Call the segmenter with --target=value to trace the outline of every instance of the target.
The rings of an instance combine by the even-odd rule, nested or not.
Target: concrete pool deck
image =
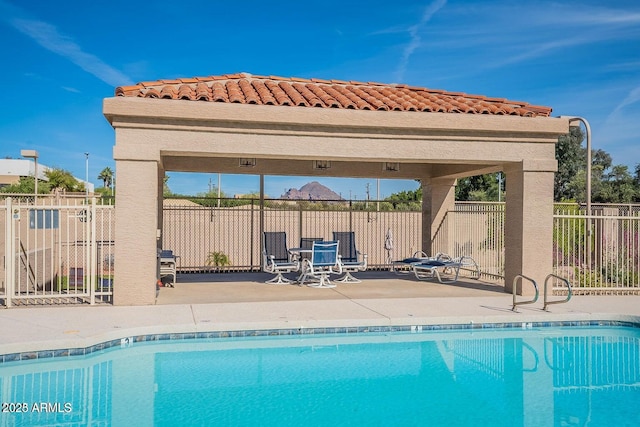
[[[148,334],[275,329],[291,329],[360,326],[383,326],[486,323],[606,320],[640,322],[640,296],[574,296],[568,303],[552,305],[544,312],[542,297],[534,304],[519,306],[512,312],[512,295],[504,292],[501,286],[469,280],[451,285],[446,285],[373,272],[365,275],[362,283],[341,285],[333,289],[315,289],[290,285],[265,285],[261,279],[269,277],[254,273],[247,275],[216,275],[215,279],[181,275],[175,288],[160,288],[155,306],[110,306],[15,307],[0,311],[0,354],[87,347],[111,340]],[[518,297],[523,301],[531,297]]]

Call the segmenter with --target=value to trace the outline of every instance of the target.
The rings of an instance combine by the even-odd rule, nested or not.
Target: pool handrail
[[[538,299],[539,295],[539,289],[537,283],[533,279],[521,274],[519,274],[514,277],[512,288],[513,292],[513,302],[512,311],[515,311],[516,306],[518,305],[531,304],[535,303]],[[518,280],[526,280],[532,283],[535,289],[535,294],[533,300],[520,301],[516,301],[517,293],[517,284]]]
[[[565,278],[552,273],[546,276],[544,283],[544,295],[543,299],[544,301],[543,310],[547,312],[547,307],[548,305],[564,303],[569,302],[572,296],[572,287],[569,281]],[[568,289],[567,298],[560,300],[548,301],[548,294],[547,290],[548,286],[548,281],[552,278],[557,279],[565,283]]]

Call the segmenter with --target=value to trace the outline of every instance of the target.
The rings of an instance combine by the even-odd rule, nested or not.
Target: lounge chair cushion
[[[415,264],[417,267],[423,266],[434,267],[446,266],[451,264],[452,263],[441,262],[443,261],[432,260],[428,260]]]
[[[411,264],[419,262],[424,261],[424,258],[411,257],[398,261],[393,261],[399,263],[404,263]]]

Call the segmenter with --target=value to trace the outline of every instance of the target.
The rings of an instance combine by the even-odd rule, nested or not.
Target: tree
[[[239,198],[244,199],[260,199],[260,192],[258,191],[253,191],[255,192],[251,192],[240,195]]]
[[[212,185],[208,191],[203,193],[198,193],[197,192],[196,197],[205,198],[210,198],[217,199],[218,197],[218,187],[214,185]],[[222,191],[220,191],[220,197],[223,198],[227,198],[226,194]]]
[[[71,192],[78,192],[84,190],[84,184],[79,182],[70,172],[59,168],[53,168],[46,171],[45,175],[48,179],[49,186],[51,190],[58,189]]]
[[[613,165],[611,155],[602,149],[592,150],[591,159],[591,182],[592,192],[591,199],[596,202],[605,203],[628,203],[640,200],[640,164],[636,165],[635,178],[631,175],[627,166],[621,165]],[[555,175],[554,190],[554,201],[560,201],[572,200],[582,202],[587,201],[586,186],[586,162],[587,154],[586,149],[581,146],[584,136],[580,128],[572,127],[569,134],[560,136],[556,148],[556,158],[558,162],[558,170]]]
[[[497,174],[493,173],[489,174],[479,175],[459,179],[456,188],[456,200],[463,201],[496,201],[499,199],[498,194],[498,188],[499,186]]]
[[[414,190],[400,191],[402,192],[392,194],[384,200],[392,202],[410,202],[421,201],[422,197],[422,187],[417,188],[419,189]]]
[[[103,181],[103,187],[106,188],[110,188],[112,183],[113,177],[113,172],[109,167],[105,167],[100,173],[97,178]]]
[[[568,182],[563,184],[566,188],[568,193],[574,196],[570,198],[564,198],[556,201],[586,201],[586,171],[587,170],[583,169],[578,171],[574,177]],[[592,186],[593,188],[593,181]]]
[[[45,175],[49,181],[39,182],[38,189],[38,194],[45,194],[57,189],[72,192],[77,192],[84,191],[85,187],[83,183],[74,178],[70,172],[59,168],[52,168],[45,171]],[[29,193],[33,194],[35,185],[34,177],[21,177],[17,183],[2,188],[2,193]]]
[[[556,159],[558,162],[558,170],[555,175],[554,180],[554,201],[578,200],[578,196],[576,192],[577,186],[570,184],[578,175],[579,171],[585,170],[586,164],[586,150],[581,145],[585,135],[579,127],[571,127],[569,134],[560,136],[556,145]]]
[[[385,198],[385,203],[380,206],[380,210],[394,210],[407,211],[411,210],[415,211],[420,209],[422,198],[422,188],[421,186],[414,190],[409,190],[391,194],[389,197]]]
[[[7,186],[0,188],[0,192],[5,193],[33,194],[35,190],[35,182],[34,177],[21,177],[18,182]],[[38,189],[38,194],[44,194],[49,192],[49,184],[46,182],[39,182]]]
[[[600,167],[604,171],[612,167],[612,158],[608,153],[601,149],[597,149],[592,152],[592,167]]]
[[[637,163],[635,169],[635,175],[633,179],[635,188],[636,188],[636,193],[634,197],[634,201],[636,202],[640,202],[640,163]]]
[[[609,163],[605,162],[601,164],[594,165],[594,171],[596,186],[594,186],[592,197],[594,201],[604,203],[630,203],[634,201],[638,194],[638,188],[635,184],[634,179],[628,171],[628,166],[624,165],[618,165],[611,167],[611,171],[603,167],[603,164],[611,164],[610,160]]]
[[[163,178],[163,196],[166,197],[170,197],[174,195],[170,188],[169,189],[168,181],[170,177],[166,175]]]

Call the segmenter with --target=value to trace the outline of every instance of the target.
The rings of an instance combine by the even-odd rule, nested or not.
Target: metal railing
[[[113,206],[98,205],[98,200],[94,198],[76,198],[62,199],[39,197],[37,207],[28,199],[5,198],[0,206],[0,252],[5,261],[0,267],[0,298],[5,306],[19,305],[60,304],[111,302],[113,284],[114,234],[115,216]]]
[[[163,248],[170,249],[180,256],[177,268],[182,272],[240,271],[259,270],[261,265],[260,210],[259,201],[250,199],[245,205],[228,207],[202,206],[186,203],[180,207],[173,203],[163,208]],[[390,254],[384,247],[385,236],[390,229],[394,237],[393,253],[402,257],[421,248],[421,212],[361,210],[359,202],[334,201],[330,202],[304,202],[269,200],[264,205],[264,231],[286,231],[289,247],[297,247],[302,237],[322,238],[331,241],[333,231],[355,231],[357,249],[368,254],[369,266],[374,269],[387,268]],[[212,259],[225,259],[229,261],[228,265],[217,265],[207,261]],[[209,254],[221,254],[225,257],[216,257]]]
[[[549,274],[545,279],[543,287],[544,287],[543,310],[546,311],[549,305],[560,304],[569,302],[573,295],[572,286],[570,282],[565,278],[559,276],[555,274]],[[564,284],[567,290],[566,298],[558,300],[550,300],[548,297],[549,281],[554,280],[554,283],[558,281]]]
[[[614,294],[640,291],[640,205],[594,205],[592,214],[588,216],[583,207],[576,205],[558,205],[554,217],[554,273],[565,278],[571,282],[574,293],[579,294],[607,293]]]
[[[163,247],[179,255],[177,268],[180,273],[202,272],[259,271],[261,266],[261,219],[265,231],[287,231],[289,247],[297,247],[302,237],[331,239],[333,231],[355,231],[357,249],[368,254],[369,269],[388,269],[390,259],[401,259],[421,249],[422,214],[416,203],[395,205],[382,201],[301,201],[265,200],[262,210],[258,199],[222,199],[219,208],[217,199],[200,200],[171,200],[163,209]],[[0,297],[4,304],[94,302],[111,301],[113,281],[115,211],[111,200],[88,198],[84,195],[62,197],[58,195],[38,197],[37,208],[32,197],[0,198],[0,255],[6,260],[0,267]],[[552,273],[569,281],[574,294],[625,293],[640,293],[640,205],[593,205],[593,214],[587,215],[584,207],[576,204],[557,204],[554,213]],[[483,280],[504,281],[504,203],[458,202],[438,226],[432,244],[433,252],[445,252],[453,257],[470,256],[480,265]],[[567,287],[560,281],[554,281],[551,291],[553,295],[566,295]],[[393,249],[385,248],[385,238],[389,230],[393,237]]]
[[[512,288],[512,300],[513,302],[512,307],[512,311],[515,311],[516,306],[520,305],[533,304],[538,301],[539,293],[539,288],[535,280],[529,277],[519,274],[514,277]],[[523,300],[517,301],[518,294],[524,293],[523,289],[526,282],[530,283],[534,289],[534,295],[532,299],[528,300]],[[519,289],[518,284],[521,284]]]
[[[574,293],[603,293],[640,292],[640,204],[609,205],[593,204],[593,215],[586,215],[584,207],[576,204],[556,204],[554,215],[553,244],[553,273],[571,282]],[[401,259],[421,249],[422,214],[414,205],[393,206],[388,202],[364,201],[296,201],[266,200],[264,207],[264,231],[287,231],[289,246],[297,246],[301,237],[317,237],[330,238],[332,231],[355,231],[358,249],[368,254],[370,269],[387,269],[389,259]],[[164,208],[164,229],[163,246],[172,249],[180,255],[178,269],[183,272],[236,271],[260,270],[260,208],[258,200],[244,200],[224,199],[218,208],[216,202],[210,201],[209,207],[187,201],[183,207],[174,203]],[[479,264],[483,279],[504,281],[504,236],[505,216],[504,203],[488,202],[458,202],[438,226],[432,245],[433,252],[445,252],[453,257],[470,256]],[[224,254],[230,264],[220,265],[206,264],[210,253]],[[386,230],[391,230],[394,242],[393,251],[384,250]],[[566,294],[567,287],[554,282],[553,294]]]
[[[457,202],[454,209],[448,212],[433,241],[434,252],[445,252],[453,258],[468,256],[474,259],[479,266],[484,279],[504,279],[504,232],[505,218],[504,203],[480,202]]]

